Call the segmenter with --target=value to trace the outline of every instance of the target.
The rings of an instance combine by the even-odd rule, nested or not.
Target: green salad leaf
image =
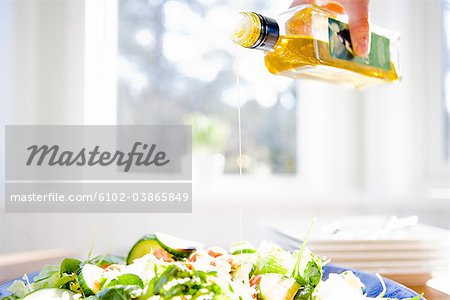
[[[288,274],[292,268],[292,258],[289,252],[286,251],[279,246],[275,244],[271,243],[263,243],[256,253],[257,257],[255,264],[255,268],[253,274],[258,275],[269,273],[274,273],[284,275],[288,275]]]
[[[32,284],[31,285],[33,291],[45,288],[60,288],[64,286],[66,284],[72,281],[76,278],[76,274],[72,274],[72,275],[55,273],[49,277],[48,278],[37,281],[36,281]]]
[[[66,258],[61,262],[60,269],[60,274],[68,273],[67,274],[77,273],[80,269],[82,265],[82,263],[80,260],[73,258]]]
[[[216,276],[216,272],[207,272],[191,270],[184,266],[170,265],[162,274],[155,276],[150,282],[146,294],[139,298],[142,299],[147,299],[158,294],[163,299],[171,299],[178,296],[186,296],[188,295],[195,299],[201,296],[209,295],[218,296],[222,293],[221,288],[216,284],[208,280],[210,276]]]
[[[59,267],[54,265],[45,265],[41,270],[38,275],[34,277],[34,281],[39,281],[43,279],[45,279],[53,275],[59,271]]]
[[[303,248],[298,251],[294,252],[294,256],[296,256],[296,261],[294,269],[292,273],[291,277],[295,279],[302,287],[298,294],[296,295],[296,299],[307,300],[311,299],[315,288],[318,285],[322,278],[323,272],[323,262],[321,257],[315,255],[305,247],[301,247]]]
[[[111,287],[101,291],[95,296],[99,300],[130,300],[136,298],[137,294],[137,293],[141,288],[140,286],[134,285],[118,285]]]
[[[16,298],[21,298],[31,292],[29,288],[27,286],[24,281],[20,280],[15,280],[8,288],[8,292],[9,290],[12,294],[12,295],[18,297]]]
[[[65,274],[59,274],[59,268],[54,268],[46,267],[35,277],[35,281],[33,283],[29,283],[27,277],[24,278],[26,282],[19,280],[14,281],[12,285],[8,289],[14,297],[21,298],[34,291],[46,288],[60,288],[72,281],[76,279],[76,274],[69,275],[64,273]]]
[[[134,286],[139,286],[140,288],[144,288],[144,284],[141,278],[138,276],[134,274],[123,274],[113,279],[106,282],[102,285],[102,289],[105,289],[114,286],[118,285],[127,286],[127,285]]]

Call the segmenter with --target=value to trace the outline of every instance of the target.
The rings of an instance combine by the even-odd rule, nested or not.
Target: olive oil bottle
[[[381,83],[394,82],[400,80],[398,60],[399,35],[371,25],[370,50],[369,54],[365,57],[356,56],[353,51],[346,16],[314,4],[308,4],[295,7],[280,15],[277,20],[252,12],[244,12],[240,13],[239,21],[233,33],[232,38],[236,43],[246,48],[258,49],[265,51],[265,64],[270,73],[295,78],[304,78],[317,79],[337,84],[345,85],[361,89]]]

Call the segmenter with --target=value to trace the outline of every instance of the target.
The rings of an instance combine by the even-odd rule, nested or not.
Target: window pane
[[[192,0],[177,1],[145,0],[129,1],[121,0],[119,4],[119,56],[118,123],[123,124],[176,124],[185,123],[194,125],[194,151],[200,149],[222,153],[225,157],[225,172],[238,172],[238,120],[237,105],[241,102],[242,130],[242,149],[245,156],[244,173],[295,173],[296,147],[296,97],[293,81],[271,75],[265,70],[262,52],[242,49],[238,51],[229,38],[231,18],[242,8],[240,1]],[[253,10],[272,11],[267,0],[259,0],[251,2]],[[240,75],[240,88],[237,90],[236,75],[237,68]],[[239,58],[236,65],[236,52]]]

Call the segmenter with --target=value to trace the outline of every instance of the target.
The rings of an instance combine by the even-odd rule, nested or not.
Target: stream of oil
[[[241,96],[240,75],[239,54],[240,48],[237,42],[235,44],[235,61],[236,83],[236,95],[238,103],[237,102],[238,125],[238,159],[237,161],[239,169],[239,189],[242,190],[242,165],[243,161],[242,156],[242,138],[241,115]],[[243,224],[243,213],[242,206],[239,210],[239,229],[240,241],[244,241]]]
[[[241,96],[240,81],[239,50],[239,46],[236,42],[235,45],[235,62],[236,82],[236,86],[238,105],[237,104],[238,120],[238,140],[239,154],[238,158],[239,174],[240,178],[242,178],[242,141],[241,120]]]

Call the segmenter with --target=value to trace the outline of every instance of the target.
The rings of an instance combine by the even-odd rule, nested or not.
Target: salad
[[[383,299],[386,288],[380,276],[383,292],[376,298],[367,298],[364,285],[353,272],[347,271],[340,274],[331,274],[327,280],[322,280],[324,260],[313,253],[304,245],[298,250],[291,253],[272,243],[264,242],[257,248],[246,242],[237,243],[228,250],[217,247],[204,248],[201,244],[176,238],[160,233],[156,233],[142,237],[131,249],[126,258],[109,255],[99,256],[82,261],[74,258],[65,258],[59,266],[45,266],[31,283],[26,274],[23,279],[14,281],[8,289],[12,294],[1,299],[48,300],[73,300],[78,299],[101,300],[126,300],[130,299],[151,300],[175,299],[180,300],[234,299],[239,300],[325,300],[344,299],[348,300]],[[423,299],[419,296],[408,300]]]

